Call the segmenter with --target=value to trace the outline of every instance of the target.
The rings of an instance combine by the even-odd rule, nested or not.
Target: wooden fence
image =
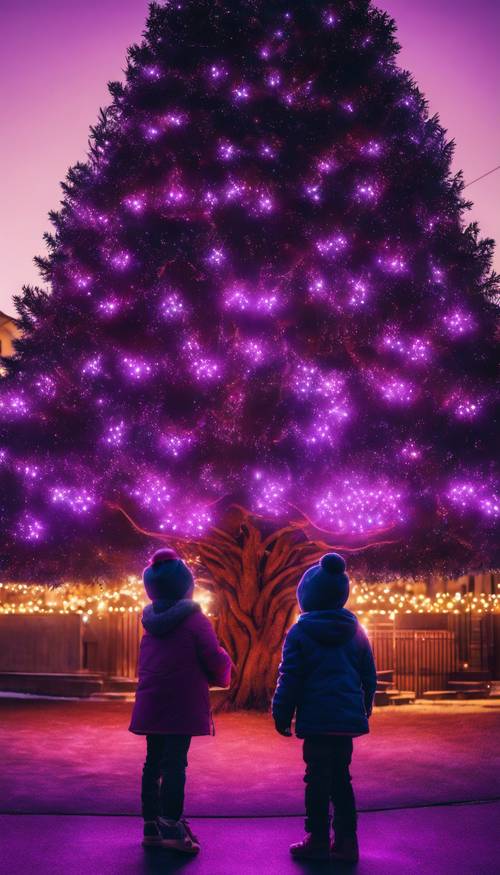
[[[78,614],[29,615],[17,614],[0,615],[0,672],[45,672],[68,673],[78,671],[101,672],[108,675],[135,678],[140,640],[142,632],[139,612],[117,612],[103,615],[101,619],[92,616],[86,624]],[[399,689],[411,690],[420,695],[427,690],[446,689],[449,675],[466,665],[472,670],[488,670],[493,678],[500,678],[500,614],[477,617],[449,614],[440,621],[446,628],[399,628],[387,623],[384,628],[374,628],[370,632],[378,670],[393,670],[395,683]],[[437,623],[439,617],[434,616],[432,621]]]
[[[378,671],[392,670],[394,683],[400,690],[411,690],[419,697],[427,690],[439,690],[446,689],[449,675],[458,670],[458,651],[454,631],[399,630],[375,630],[370,633],[370,639],[373,647]]]

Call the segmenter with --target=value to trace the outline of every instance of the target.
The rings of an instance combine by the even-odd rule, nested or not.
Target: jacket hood
[[[321,644],[332,646],[343,644],[353,638],[359,627],[358,620],[353,613],[344,608],[330,610],[312,611],[302,614],[299,618],[298,623],[301,630],[311,638]]]
[[[144,608],[142,616],[142,625],[146,631],[156,637],[164,637],[187,617],[192,613],[200,610],[200,605],[190,599],[182,599],[177,601],[173,604],[165,601],[158,600]]]

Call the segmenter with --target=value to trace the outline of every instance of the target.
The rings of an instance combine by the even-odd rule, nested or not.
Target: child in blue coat
[[[345,571],[345,560],[337,553],[328,553],[302,576],[296,592],[302,614],[286,636],[272,708],[277,732],[290,737],[292,718],[296,717],[296,735],[303,740],[303,755],[306,766],[305,778],[306,836],[302,842],[292,845],[290,851],[296,859],[335,859],[355,863],[358,858],[356,807],[349,769],[353,747],[353,738],[369,732],[368,719],[371,713],[376,684],[376,672],[371,646],[355,615],[343,607],[349,595],[349,579]],[[335,840],[330,847],[330,800],[333,804]]]

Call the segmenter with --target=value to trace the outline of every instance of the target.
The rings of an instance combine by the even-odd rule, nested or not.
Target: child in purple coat
[[[146,736],[147,753],[143,771],[141,796],[144,825],[143,845],[158,845],[189,854],[197,854],[200,843],[183,817],[185,775],[189,747],[193,735],[209,735],[211,731],[211,716],[209,698],[209,685],[227,687],[230,681],[231,661],[224,649],[219,645],[210,621],[193,600],[194,581],[191,571],[173,550],[166,548],[157,551],[143,574],[145,589],[153,604],[145,606],[142,618],[144,633],[140,646],[137,693],[129,730],[134,733]]]

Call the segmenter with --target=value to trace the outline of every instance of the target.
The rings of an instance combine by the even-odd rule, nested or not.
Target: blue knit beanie
[[[173,549],[164,548],[155,552],[148,567],[143,570],[143,581],[147,594],[151,601],[163,599],[174,602],[183,598],[194,583],[193,575],[187,566]]]
[[[320,562],[307,570],[302,577],[297,588],[297,597],[301,610],[305,612],[320,610],[338,609],[343,607],[349,596],[349,578],[345,572],[346,566],[344,558],[336,553],[328,553],[321,558]]]

